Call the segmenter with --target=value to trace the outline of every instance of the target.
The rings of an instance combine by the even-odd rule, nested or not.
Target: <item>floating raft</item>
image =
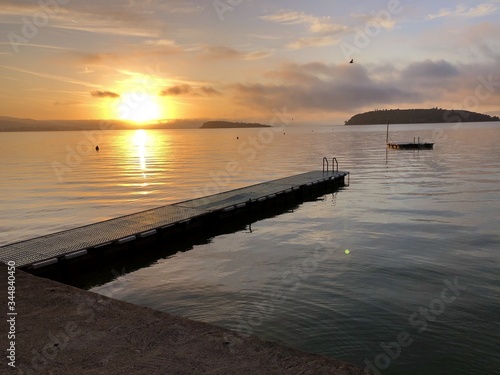
[[[50,266],[58,266],[70,262],[75,262],[90,255],[97,255],[110,249],[117,250],[155,238],[160,238],[164,235],[175,235],[184,231],[211,225],[214,221],[227,219],[254,209],[265,210],[271,203],[288,200],[297,201],[305,195],[320,194],[320,187],[337,187],[346,185],[344,179],[350,172],[328,171],[328,165],[326,171],[313,171],[229,191],[160,207],[96,223],[15,243],[0,247],[0,261],[6,263],[13,260],[17,267],[25,269],[38,269]]]
[[[433,149],[433,147],[434,143],[405,143],[391,142],[386,144],[388,148],[401,149],[422,150],[426,150]]]
[[[390,122],[388,118],[387,120],[386,135],[386,142],[387,148],[399,149],[414,150],[426,150],[433,149],[433,147],[434,143],[420,143],[420,137],[418,137],[418,141],[416,143],[415,140],[415,136],[413,139],[413,143],[411,143],[389,142],[389,126]]]

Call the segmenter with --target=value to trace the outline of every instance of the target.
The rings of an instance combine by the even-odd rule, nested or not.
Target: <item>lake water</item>
[[[382,374],[500,374],[499,336],[500,296],[500,238],[498,220],[500,201],[500,126],[492,123],[391,126],[391,139],[407,142],[420,135],[422,141],[436,141],[434,151],[402,151],[385,149],[385,126],[289,128],[270,133],[255,129],[110,131],[85,135],[81,132],[1,133],[0,245],[178,201],[320,168],[322,156],[337,157],[341,169],[350,171],[350,186],[280,214],[254,223],[234,233],[220,235],[134,270],[101,285],[96,281],[90,289],[122,300],[234,329],[242,336],[251,333],[307,351],[323,354],[373,368]],[[228,173],[228,162],[239,169]],[[97,142],[101,148],[97,153],[93,148]]]

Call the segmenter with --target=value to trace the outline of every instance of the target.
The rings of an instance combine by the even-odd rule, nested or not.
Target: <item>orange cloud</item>
[[[176,85],[163,89],[160,93],[161,96],[179,96],[183,95],[200,96],[204,96],[223,95],[219,91],[209,86],[205,86],[201,87],[197,90],[192,87],[191,85],[187,84],[179,84],[181,85]]]
[[[102,91],[94,90],[96,91],[91,91],[91,95],[92,97],[101,98],[116,98],[120,97],[120,95],[114,92],[108,91]]]

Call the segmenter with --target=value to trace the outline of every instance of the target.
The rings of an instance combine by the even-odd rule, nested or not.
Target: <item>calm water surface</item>
[[[90,289],[119,299],[234,329],[242,335],[251,333],[306,350],[350,361],[362,366],[370,362],[384,374],[500,374],[500,357],[498,349],[500,305],[498,212],[500,207],[500,126],[490,124],[393,126],[390,136],[395,140],[411,140],[415,136],[438,142],[432,152],[385,150],[385,126],[288,129],[260,142],[258,130],[206,130],[110,131],[98,135],[99,153],[89,147],[82,132],[0,133],[2,179],[0,185],[0,245],[177,201],[320,168],[322,156],[337,156],[341,169],[351,171],[350,186],[301,205],[280,215],[259,221],[235,233],[216,236],[204,244],[196,245]],[[392,345],[393,359],[382,349],[399,338],[407,345],[399,352]],[[229,173],[228,163],[239,170]]]

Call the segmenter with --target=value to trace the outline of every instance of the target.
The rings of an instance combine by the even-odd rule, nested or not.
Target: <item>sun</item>
[[[121,99],[119,105],[117,106],[118,116],[120,119],[140,123],[162,119],[162,113],[161,108],[155,98],[147,94],[138,95],[133,93],[131,94],[124,94]]]

